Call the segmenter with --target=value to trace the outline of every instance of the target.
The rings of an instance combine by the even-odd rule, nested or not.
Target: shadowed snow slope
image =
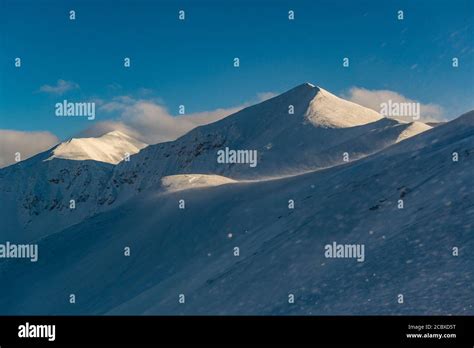
[[[0,278],[6,286],[0,287],[0,314],[317,314],[326,315],[349,314],[474,314],[474,259],[471,254],[474,247],[472,233],[474,226],[474,111],[455,120],[394,145],[378,153],[347,164],[283,179],[199,188],[160,195],[153,191],[145,191],[123,204],[39,241],[39,261],[35,263],[6,260],[0,262]],[[325,245],[335,243],[364,244],[365,260],[325,258]],[[67,299],[70,293],[76,294],[76,304],[70,305]],[[186,304],[178,304],[178,294],[186,294]],[[295,304],[288,304],[288,294],[295,294]],[[177,202],[183,198],[187,208],[179,209]],[[129,245],[132,254],[125,258],[123,251]],[[404,304],[398,304],[398,294],[404,295]],[[290,199],[295,201],[294,209],[287,208]],[[459,248],[459,256],[453,256],[453,247]],[[460,156],[457,162],[452,160],[454,151]],[[399,210],[400,198],[405,206]]]
[[[105,202],[101,200],[101,192],[110,178],[113,166],[112,164],[88,160],[82,161],[58,159],[46,160],[51,154],[50,150],[16,164],[0,170],[0,219],[2,223],[0,234],[1,240],[20,241],[32,241],[46,234],[53,233],[67,226],[78,222],[95,211],[97,206],[102,206]],[[82,209],[70,209],[71,200],[75,200],[75,205]],[[86,203],[94,201],[93,205]]]
[[[120,132],[114,131],[97,138],[78,138],[62,143],[47,151],[19,163],[0,170],[0,217],[3,221],[2,225],[1,236],[17,241],[26,240],[33,240],[46,234],[53,233],[64,227],[78,222],[105,206],[105,200],[101,197],[113,170],[113,163],[119,162],[127,153],[134,154],[146,145]],[[79,209],[70,209],[71,199]]]

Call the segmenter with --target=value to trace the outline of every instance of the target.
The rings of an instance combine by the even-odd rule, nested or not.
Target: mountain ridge
[[[418,133],[420,129],[410,130],[410,124],[384,118],[373,111],[341,99],[316,86],[306,83],[261,103],[249,107],[216,122],[195,128],[176,140],[144,147],[127,161],[108,163],[120,160],[129,147],[119,147],[113,150],[114,158],[102,157],[103,151],[95,152],[99,145],[118,138],[129,145],[131,137],[119,132],[112,132],[97,138],[73,139],[46,152],[12,166],[0,170],[0,191],[6,195],[5,203],[16,207],[11,215],[11,226],[6,228],[8,235],[15,235],[16,230],[25,230],[24,238],[48,234],[100,212],[119,205],[144,191],[159,190],[162,185],[162,178],[177,175],[212,175],[238,181],[287,176],[342,164],[346,152],[350,162],[379,151],[399,141],[400,135],[412,136]],[[231,163],[223,164],[216,162],[216,154],[218,150],[226,147],[233,150],[255,150],[258,154],[258,164],[255,168]],[[73,213],[68,209],[71,198],[77,202],[79,211]],[[101,158],[102,162],[91,160],[73,160],[85,154],[86,157]],[[358,122],[352,122],[356,114],[369,115]],[[50,218],[56,214],[60,217],[54,221]],[[336,105],[328,108],[327,103]],[[341,110],[336,115],[333,110]],[[290,105],[294,112],[290,113]]]

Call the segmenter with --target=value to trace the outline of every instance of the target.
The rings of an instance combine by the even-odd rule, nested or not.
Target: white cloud
[[[34,131],[30,132],[26,131],[2,130],[0,128],[0,168],[11,164],[15,162],[15,153],[19,152],[21,155],[21,160],[28,158],[40,152],[47,150],[59,142],[59,139],[52,133],[44,131]]]
[[[39,91],[42,92],[57,95],[62,95],[67,92],[79,88],[79,86],[77,83],[70,81],[59,79],[56,84],[57,85],[44,85],[40,87]]]
[[[408,102],[420,102],[409,98],[408,98],[396,92],[388,90],[372,90],[356,87],[352,87],[347,94],[342,97],[356,103],[372,109],[380,113],[382,103],[387,103],[389,99],[393,102],[401,103]],[[439,105],[430,103],[426,104],[420,103],[420,112],[421,116],[420,121],[429,122],[445,120],[443,108]]]
[[[196,127],[217,121],[242,109],[252,104],[246,103],[234,107],[224,108],[219,108],[214,110],[175,116],[171,115],[158,99],[135,99],[129,96],[120,96],[114,98],[110,101],[100,105],[99,110],[109,113],[118,113],[119,117],[113,120],[98,122],[80,134],[83,136],[99,136],[107,132],[114,130],[119,130],[128,134],[148,144],[153,144],[161,142],[174,140]],[[260,102],[276,95],[273,93],[267,92],[257,94],[257,100]]]

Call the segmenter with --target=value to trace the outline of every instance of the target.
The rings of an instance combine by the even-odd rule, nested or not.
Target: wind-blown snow
[[[236,181],[222,176],[216,175],[189,174],[188,174],[178,175],[166,176],[161,179],[163,189],[167,192],[173,192],[185,190],[195,188],[200,188],[218,186],[232,183],[236,183]]]
[[[397,142],[399,142],[418,134],[426,131],[432,128],[434,128],[433,127],[421,122],[411,122],[413,123],[409,123],[409,125],[405,130],[401,132],[396,141]]]

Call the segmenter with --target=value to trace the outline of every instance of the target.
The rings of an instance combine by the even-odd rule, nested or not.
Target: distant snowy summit
[[[174,141],[150,145],[134,156],[130,162],[123,162],[114,169],[113,184],[108,189],[114,198],[123,190],[130,192],[129,187],[138,192],[154,186],[160,187],[160,178],[167,176],[181,174],[199,174],[220,175],[236,180],[248,180],[293,175],[309,171],[333,166],[356,160],[374,153],[432,128],[420,122],[407,122],[386,118],[374,110],[340,98],[320,87],[309,83],[303,83],[283,93],[260,103],[247,107],[216,122],[195,128]],[[227,149],[239,153],[255,154],[255,162],[251,165],[244,161],[221,160],[220,154]]]
[[[296,94],[310,92],[312,97],[307,107],[305,116],[313,125],[334,128],[345,128],[359,126],[378,121],[384,117],[373,110],[338,97],[322,88],[309,83],[305,83],[293,89]]]
[[[88,138],[73,138],[56,146],[52,151],[52,155],[46,160],[51,160],[55,158],[74,160],[91,160],[115,164],[119,163],[126,157],[137,153],[148,145],[119,131],[113,131],[96,138],[92,137]]]

